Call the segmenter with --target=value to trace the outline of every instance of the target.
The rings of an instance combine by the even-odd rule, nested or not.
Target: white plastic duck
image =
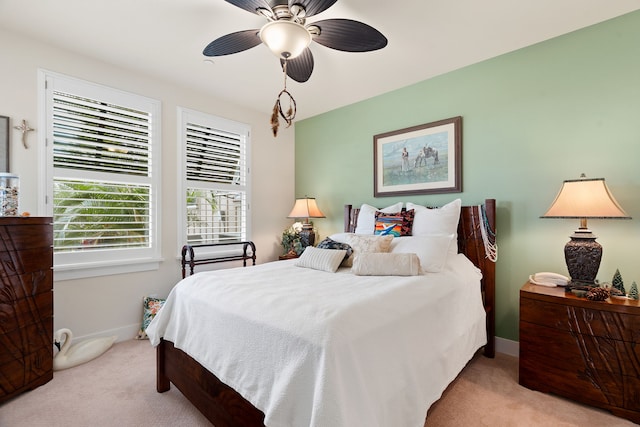
[[[53,367],[54,371],[70,368],[87,362],[99,356],[108,350],[113,344],[117,338],[117,336],[89,339],[73,345],[71,343],[73,336],[71,330],[64,328],[55,332],[54,337],[54,342],[60,351],[55,356],[53,362]],[[61,348],[60,343],[64,338],[64,342]]]

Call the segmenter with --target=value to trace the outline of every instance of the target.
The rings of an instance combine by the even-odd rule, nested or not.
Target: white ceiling
[[[400,1],[366,0],[338,0],[336,4],[321,14],[307,19],[307,23],[329,18],[346,18],[362,21],[381,31],[389,40],[388,46],[378,52],[350,53],[336,51],[312,42],[315,67],[310,80],[303,84],[288,79],[287,87],[297,101],[298,119],[312,116],[380,94],[639,9],[638,0],[408,0]],[[0,28],[20,33],[72,51],[208,93],[212,96],[269,114],[283,83],[279,60],[261,45],[241,53],[213,59],[213,63],[206,62],[201,50],[211,41],[227,33],[261,27],[266,20],[221,0],[0,0]]]

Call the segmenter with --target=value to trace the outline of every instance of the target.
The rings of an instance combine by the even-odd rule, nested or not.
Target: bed
[[[486,357],[494,357],[494,317],[495,263],[490,248],[495,241],[495,200],[487,199],[481,206],[461,206],[457,230],[457,250],[438,274],[404,277],[354,276],[347,267],[332,273],[297,267],[298,260],[281,261],[250,267],[198,273],[183,280],[175,287],[163,308],[147,331],[153,344],[157,346],[157,392],[168,391],[172,382],[215,426],[347,426],[422,425],[428,409],[481,347]],[[359,211],[348,204],[345,208],[345,234],[357,231]],[[277,284],[265,283],[259,274],[278,278]],[[460,320],[468,313],[473,314],[468,327]],[[457,285],[444,285],[436,280],[446,280]],[[418,282],[429,276],[434,283]],[[438,303],[425,306],[427,298]],[[463,291],[451,294],[459,285]],[[321,288],[315,281],[320,276]]]

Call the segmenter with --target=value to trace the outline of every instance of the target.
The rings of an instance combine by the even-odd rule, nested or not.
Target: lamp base
[[[596,286],[595,280],[598,272],[602,256],[602,247],[599,243],[595,241],[596,236],[592,234],[590,230],[581,228],[575,231],[570,240],[565,246],[564,250],[566,264],[571,278],[571,282],[577,285]]]
[[[301,243],[304,248],[308,246],[314,246],[315,242],[315,233],[311,224],[303,224],[303,227],[299,234],[301,239]]]

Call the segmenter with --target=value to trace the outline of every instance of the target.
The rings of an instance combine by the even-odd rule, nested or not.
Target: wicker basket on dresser
[[[53,378],[53,251],[52,247],[53,239],[52,219],[43,217],[0,217],[0,403],[22,392],[40,386]]]

